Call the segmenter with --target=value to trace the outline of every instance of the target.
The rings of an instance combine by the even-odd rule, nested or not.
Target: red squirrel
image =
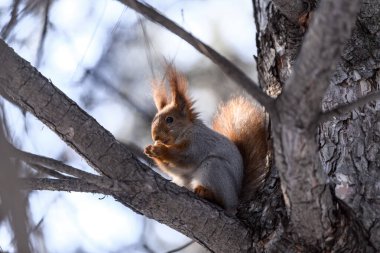
[[[176,71],[173,67],[168,67],[167,78],[170,85],[170,97],[168,96],[164,82],[153,82],[153,98],[158,111],[152,122],[151,132],[154,144],[146,146],[144,153],[152,158],[160,169],[172,177],[173,182],[194,192],[199,196],[219,205],[228,210],[235,210],[239,201],[248,200],[263,181],[266,174],[266,158],[268,151],[265,112],[257,105],[253,104],[243,97],[236,97],[220,107],[214,118],[212,129],[208,128],[199,118],[193,107],[193,102],[187,94],[187,81],[184,76]]]

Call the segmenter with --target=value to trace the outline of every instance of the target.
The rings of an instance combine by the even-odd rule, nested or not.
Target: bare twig
[[[48,30],[49,20],[49,15],[51,3],[51,0],[46,0],[46,3],[44,9],[44,15],[43,26],[40,38],[40,40],[37,53],[37,59],[36,64],[37,68],[40,64],[42,59],[43,54],[44,42],[45,42]]]
[[[20,159],[30,164],[35,165],[40,165],[52,170],[54,170],[76,177],[83,179],[84,179],[89,182],[98,182],[99,178],[101,178],[100,176],[89,173],[75,168],[71,166],[65,164],[59,161],[55,160],[51,158],[41,156],[23,151],[16,149],[14,149],[14,154]]]
[[[145,122],[150,122],[153,118],[154,115],[143,108],[134,101],[129,95],[115,87],[112,83],[96,71],[96,67],[92,69],[87,69],[81,79],[81,81],[85,80],[88,77],[90,77],[97,81],[95,84],[100,86],[104,88],[108,91],[111,92],[116,95],[131,108],[131,109],[136,111],[142,118]]]
[[[153,59],[152,55],[151,48],[152,47],[151,42],[148,36],[144,22],[143,22],[141,17],[139,16],[138,18],[138,22],[140,25],[143,35],[144,43],[146,45],[144,45],[147,61],[150,68],[151,74],[154,80],[156,77],[154,70],[154,67],[152,59]]]
[[[119,192],[128,191],[129,186],[122,182],[115,180],[102,176],[96,175],[86,172],[65,164],[59,161],[49,158],[33,154],[16,149],[14,151],[18,158],[32,165],[41,165],[53,171],[57,171],[63,173],[76,177],[84,181],[102,188],[111,190],[115,192]]]
[[[17,24],[18,13],[20,2],[20,0],[14,0],[13,3],[13,5],[11,13],[11,17],[9,21],[6,26],[5,25],[1,31],[1,37],[4,39],[6,39],[9,35],[14,26]]]
[[[333,117],[341,116],[344,113],[351,111],[357,107],[365,105],[366,103],[380,99],[380,91],[376,91],[374,92],[366,95],[352,102],[347,104],[339,105],[335,108],[329,111],[327,111],[321,114],[318,120],[318,123],[322,123],[329,120]]]
[[[254,81],[250,79],[247,75],[226,58],[182,28],[174,22],[163,15],[149,5],[136,0],[118,0],[152,21],[161,25],[190,44],[197,50],[208,58],[221,68],[222,71],[244,89],[270,112],[274,111],[273,103],[273,99],[264,93]]]
[[[62,179],[66,179],[71,177],[69,177],[64,175],[54,170],[49,169],[43,166],[35,164],[28,164],[30,167],[38,171],[43,173],[44,174],[51,176],[55,178]]]
[[[35,225],[32,227],[28,229],[28,237],[30,237],[31,236],[33,232],[37,231],[41,226],[44,220],[44,218],[41,218],[39,222]],[[13,245],[16,241],[16,237],[14,236],[11,241],[11,242]]]

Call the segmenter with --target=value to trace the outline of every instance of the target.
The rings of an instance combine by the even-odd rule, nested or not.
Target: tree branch
[[[17,24],[18,14],[19,7],[21,0],[14,0],[13,3],[12,11],[11,12],[11,16],[9,22],[2,28],[1,32],[1,36],[3,39],[7,39],[11,31],[15,26]]]
[[[14,148],[14,154],[20,159],[35,166],[39,169],[46,170],[50,170],[49,174],[60,173],[58,172],[64,173],[78,178],[88,183],[93,184],[101,188],[112,190],[114,192],[123,192],[131,190],[128,185],[121,181],[102,176],[95,175],[75,168],[53,159],[41,156],[15,149]],[[48,168],[41,167],[41,165]],[[61,176],[65,175],[60,174]],[[69,178],[67,177],[62,179]]]
[[[329,84],[329,80],[336,68],[345,44],[350,37],[360,5],[361,0],[342,0],[338,1],[332,0],[323,0],[313,18],[312,23],[305,37],[301,50],[294,67],[293,73],[287,81],[282,94],[277,104],[279,109],[288,114],[302,126],[308,126],[313,120],[319,116],[321,109],[321,101]]]
[[[87,182],[94,183],[98,182],[99,178],[101,178],[100,176],[96,175],[80,170],[56,160],[49,158],[26,152],[16,149],[14,149],[14,155],[18,157],[20,159],[24,161],[33,165],[38,165],[43,166],[51,170],[57,171],[63,173],[79,178],[86,180]]]
[[[336,216],[332,214],[336,208],[327,182],[327,178],[322,168],[318,151],[318,146],[315,140],[315,128],[310,128],[320,114],[322,98],[328,86],[330,77],[335,69],[346,41],[350,35],[355,23],[356,16],[359,10],[360,0],[322,0],[315,14],[306,36],[292,74],[286,83],[283,92],[276,101],[277,115],[272,118],[274,136],[276,164],[279,169],[282,187],[287,206],[290,210],[290,219],[299,237],[303,239],[306,243],[313,244],[318,241],[322,242],[329,238],[338,221]]]
[[[110,189],[101,188],[93,184],[87,182],[81,179],[74,178],[60,179],[36,178],[20,178],[20,183],[24,189],[29,190],[39,190],[58,191],[77,192],[98,193],[108,195],[112,195],[114,191],[108,190]]]
[[[187,42],[202,54],[204,55],[221,68],[222,71],[244,89],[271,113],[272,113],[274,108],[273,103],[274,100],[263,92],[255,82],[249,78],[249,77],[226,58],[182,28],[174,22],[164,16],[148,4],[135,0],[118,0],[137,12],[141,14],[153,22],[160,24],[171,32]]]
[[[329,120],[333,117],[341,116],[344,113],[351,111],[356,108],[360,106],[362,106],[369,102],[373,101],[378,100],[380,99],[380,91],[375,91],[360,98],[355,101],[352,102],[347,104],[339,105],[335,108],[329,111],[327,111],[321,114],[318,120],[318,123],[322,123]]]
[[[41,33],[40,39],[38,47],[37,54],[36,66],[38,67],[42,61],[43,53],[44,46],[47,35],[49,22],[49,15],[51,7],[51,0],[45,0],[44,12],[43,23],[43,27]]]
[[[138,160],[125,146],[120,143],[104,128],[53,85],[48,79],[44,77],[34,68],[10,49],[4,42],[0,40],[0,59],[2,66],[0,70],[0,94],[10,97],[14,103],[33,114],[48,126],[79,154],[83,156],[89,164],[115,182],[121,182],[129,188],[125,191],[119,192],[114,195],[120,202],[149,217],[168,225],[194,239],[212,251],[221,252],[247,252],[253,244],[250,232],[239,220],[226,215],[224,211],[208,202],[197,197],[186,189],[177,186],[164,179]]]
[[[46,167],[40,165],[34,164],[30,164],[28,163],[29,166],[35,170],[40,172],[46,175],[59,179],[66,179],[71,177],[62,174],[54,170],[46,168]]]

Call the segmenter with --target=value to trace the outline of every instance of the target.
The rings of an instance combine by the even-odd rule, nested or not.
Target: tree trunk
[[[380,143],[380,101],[370,103],[334,118],[320,125],[319,130],[319,151],[323,169],[327,176],[334,205],[340,206],[330,218],[332,223],[331,228],[346,233],[341,242],[331,238],[331,243],[325,235],[320,236],[316,231],[315,237],[309,239],[320,240],[319,244],[315,244],[317,251],[330,249],[338,251],[367,252],[375,251],[380,249],[380,202],[379,198],[380,192]],[[260,83],[270,96],[278,97],[291,74],[304,38],[306,27],[301,25],[302,17],[313,16],[314,1],[293,1],[292,8],[286,8],[286,1],[276,0],[271,1],[263,0],[253,0],[258,35],[257,39],[258,51],[258,67]],[[324,111],[330,110],[339,105],[346,104],[380,88],[380,4],[377,0],[363,1],[353,34],[346,44],[338,67],[330,81],[329,87],[324,96],[322,107]],[[307,226],[318,227],[318,217],[314,217]],[[296,214],[290,210],[290,217]],[[335,223],[339,221],[345,223],[340,225]],[[352,227],[348,228],[349,223]]]

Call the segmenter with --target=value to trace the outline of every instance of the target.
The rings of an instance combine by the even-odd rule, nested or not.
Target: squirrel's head
[[[193,108],[193,101],[187,96],[187,82],[185,77],[176,71],[173,67],[169,67],[167,73],[167,79],[170,85],[170,99],[169,99],[164,82],[153,82],[153,98],[158,111],[152,122],[152,139],[155,141],[161,142],[168,145],[175,143],[178,136],[197,119],[197,114]]]

